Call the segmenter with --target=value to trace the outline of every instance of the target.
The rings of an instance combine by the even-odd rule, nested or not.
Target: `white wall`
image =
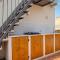
[[[22,34],[26,32],[38,32],[43,34],[52,33],[54,32],[55,26],[55,8],[48,5],[49,6],[42,7],[35,5],[33,5],[32,8],[29,9],[29,15],[25,15],[23,20],[20,20],[19,25],[17,28],[16,26],[14,30],[16,31],[13,33],[18,34]]]
[[[7,0],[4,0],[4,11],[2,11],[3,0],[0,1],[0,27],[2,25],[2,12],[3,12],[3,24],[7,19],[8,16],[10,16],[11,13],[15,9],[15,1],[16,1],[16,7],[22,0],[12,0],[12,3],[11,3],[11,0],[8,0],[8,6],[7,6]],[[12,11],[11,11],[11,8],[12,8]],[[8,10],[7,10],[8,7]],[[7,16],[7,15],[9,15]],[[12,6],[12,7],[11,7]],[[7,12],[8,11],[8,12]]]

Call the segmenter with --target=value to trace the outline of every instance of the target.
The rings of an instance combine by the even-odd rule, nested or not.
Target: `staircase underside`
[[[49,4],[53,2],[53,0],[35,0],[37,1],[33,1],[33,3],[40,6],[44,6]]]

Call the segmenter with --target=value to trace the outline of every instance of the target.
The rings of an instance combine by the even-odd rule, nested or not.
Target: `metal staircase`
[[[30,7],[31,7],[30,3],[32,2],[29,0],[23,0],[15,9],[12,13],[7,19],[4,23],[0,28],[0,47],[1,45],[2,38],[3,39],[7,37],[9,32],[13,29],[16,24],[15,23],[24,18],[20,16],[22,16],[22,15],[28,12],[28,11],[25,10]]]
[[[8,33],[12,30],[13,30],[14,26],[16,26],[16,23],[20,21],[19,20],[23,19],[23,17],[20,17],[26,13],[28,13],[27,9],[31,7],[32,6],[31,3],[33,3],[40,6],[44,6],[48,4],[53,2],[53,0],[52,1],[50,0],[22,0],[20,4],[19,2],[19,4],[14,10],[11,14],[3,24],[0,28],[0,45],[1,47],[2,39],[6,39],[4,38],[8,37]]]

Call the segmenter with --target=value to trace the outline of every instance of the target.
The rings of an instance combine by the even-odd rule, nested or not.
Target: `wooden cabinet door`
[[[12,40],[12,60],[28,60],[28,37],[13,37]]]
[[[56,51],[60,50],[60,34],[56,34],[55,37],[55,49]]]
[[[31,39],[31,53],[32,59],[33,59],[43,56],[43,36],[42,35],[38,35],[36,36],[32,36]]]
[[[46,55],[54,52],[54,35],[45,35],[45,53]]]

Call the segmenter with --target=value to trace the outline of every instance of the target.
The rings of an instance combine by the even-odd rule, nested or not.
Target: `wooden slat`
[[[11,60],[28,60],[28,37],[15,37],[13,38],[12,39],[12,53],[13,59]]]
[[[33,59],[43,56],[43,36],[42,35],[38,35],[36,36],[32,36],[31,39],[31,55],[32,59]]]
[[[45,53],[46,55],[52,53],[53,53],[54,49],[54,35],[45,35]]]
[[[55,34],[55,49],[56,51],[60,50],[60,34]]]

